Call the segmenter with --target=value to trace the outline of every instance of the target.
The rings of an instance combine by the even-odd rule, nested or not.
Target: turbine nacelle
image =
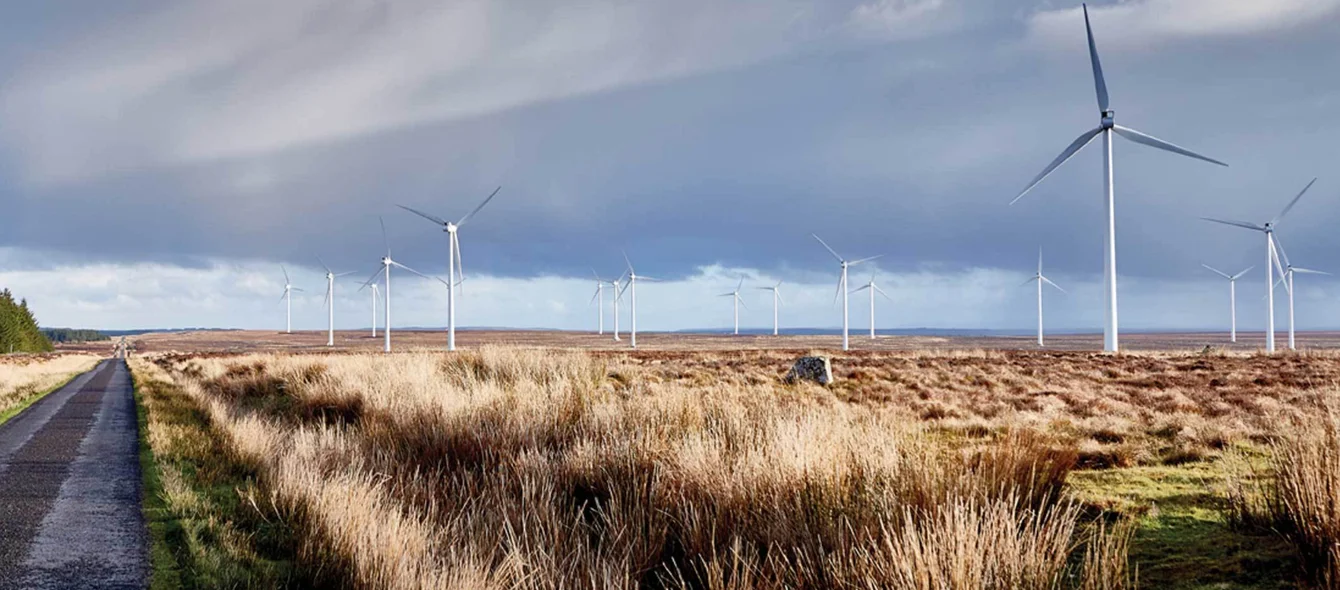
[[[1108,109],[1101,112],[1101,123],[1100,127],[1103,129],[1111,129],[1115,127],[1115,111],[1112,109]]]

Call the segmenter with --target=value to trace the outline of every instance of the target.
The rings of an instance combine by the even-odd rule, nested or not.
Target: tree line
[[[99,331],[88,329],[54,328],[45,328],[40,331],[52,342],[55,343],[78,343],[111,340],[110,336]]]
[[[19,352],[45,352],[53,350],[53,344],[42,332],[25,299],[16,302],[12,293],[7,288],[0,291],[0,353]]]

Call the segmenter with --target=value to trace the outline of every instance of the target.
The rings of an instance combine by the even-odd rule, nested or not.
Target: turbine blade
[[[775,293],[779,303],[785,303],[784,299],[781,295],[779,290],[778,289]]]
[[[1040,246],[1038,256],[1038,274],[1041,275],[1042,271],[1042,250]]]
[[[1047,284],[1055,288],[1063,293],[1068,293],[1062,288],[1058,285],[1049,279],[1042,275],[1041,280]]]
[[[339,273],[334,276],[339,277],[350,275],[357,271],[347,271],[349,272]]]
[[[848,267],[850,267],[862,263],[878,259],[885,255],[881,254],[879,255],[873,256],[861,259],[848,263]]]
[[[1227,167],[1226,163],[1198,154],[1189,150],[1130,128],[1117,125],[1113,129],[1118,134],[1131,141],[1207,162]]]
[[[1250,270],[1254,269],[1254,265],[1230,277],[1231,280],[1236,280],[1247,274]]]
[[[1200,265],[1223,277],[1227,279],[1232,280],[1236,277],[1231,276],[1216,269],[1206,264],[1202,264]]]
[[[843,259],[825,242],[815,234],[811,234],[820,244],[833,255],[839,262],[843,262]]]
[[[328,287],[326,291],[325,296],[323,303],[323,307],[329,305],[331,300],[331,288],[328,283]]]
[[[625,275],[635,273],[635,270],[630,260],[625,251],[623,251],[622,254],[625,259],[627,266]]]
[[[890,301],[894,300],[885,292],[880,288],[877,286],[873,287],[875,288],[876,292],[880,294]]]
[[[1216,219],[1214,218],[1201,217],[1200,219],[1221,224],[1229,225],[1257,231],[1265,231],[1264,227],[1253,223],[1237,221]]]
[[[399,207],[427,219],[439,225],[446,226],[447,222],[440,218],[406,206],[400,205],[396,205]]]
[[[1102,132],[1102,128],[1096,128],[1082,134],[1059,155],[1016,196],[1010,203],[1011,205],[1019,200],[1062,165],[1090,143]]]
[[[838,283],[835,292],[835,296],[833,301],[833,305],[837,303],[839,297],[840,297],[845,286],[842,276],[840,274]]]
[[[328,273],[333,273],[329,267],[323,261],[320,256],[317,256],[318,260],[322,266],[327,272]]]
[[[749,307],[745,301],[737,295],[736,298],[741,306],[745,308],[745,309],[749,309]]]
[[[1271,259],[1282,279],[1285,275],[1284,267],[1281,263],[1277,251],[1275,247],[1270,248]]]
[[[372,284],[376,281],[379,275],[385,270],[385,265],[374,272],[374,274],[367,279],[363,284],[365,285]]]
[[[601,294],[602,289],[597,289],[590,301],[589,300],[588,306],[593,305]]]
[[[501,186],[498,186],[483,202],[472,211],[461,219],[456,225],[459,227],[463,226],[467,221],[486,206],[494,197],[501,190]]]
[[[288,274],[287,275],[286,269],[282,264],[281,266],[281,270],[282,270],[285,277],[286,286],[287,285],[291,283],[291,281]]]
[[[1323,271],[1316,270],[1299,267],[1293,267],[1292,270],[1296,273],[1308,274],[1327,275],[1331,275],[1331,273]]]
[[[389,244],[389,238],[385,226],[383,217],[379,215],[379,221],[384,240],[384,243],[386,247],[387,255],[389,258],[391,255],[391,250]]]
[[[1087,11],[1087,3],[1083,7],[1088,43],[1096,89],[1097,99],[1100,111],[1105,112],[1109,110],[1109,97],[1101,65]]]
[[[851,293],[858,293],[866,290],[871,288],[871,285],[867,284],[857,289],[851,291]]]
[[[1020,286],[1026,286],[1038,280],[1039,280],[1039,276],[1033,276],[1028,279],[1019,285]]]
[[[1281,213],[1274,218],[1271,222],[1272,226],[1280,221],[1296,204],[1302,197],[1313,185],[1318,180],[1315,177],[1306,187],[1283,209]]]
[[[1271,232],[1270,236],[1274,244],[1280,258],[1283,262],[1284,266],[1288,268],[1292,266],[1279,238],[1278,232]]]
[[[735,293],[738,293],[743,284],[743,278],[741,278],[738,283],[736,288]]]
[[[463,265],[460,242],[457,234],[453,233],[451,238],[454,242],[455,262],[457,266],[457,281],[462,283],[465,279],[465,274],[463,270]]]
[[[280,302],[284,301],[285,297],[289,295],[288,291],[284,291],[286,292],[282,293],[279,299]]]
[[[724,293],[717,296],[722,297],[734,296],[737,294],[733,292],[730,293]]]
[[[300,288],[296,287],[291,287],[291,290],[294,291],[305,292],[305,289]]]

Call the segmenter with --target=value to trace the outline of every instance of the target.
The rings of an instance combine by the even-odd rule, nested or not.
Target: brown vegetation
[[[0,356],[0,422],[11,413],[77,375],[91,369],[100,360],[97,356],[81,354],[45,354],[41,355],[26,355]]]
[[[1019,407],[974,392],[1023,397],[1043,379],[1007,355],[976,353],[844,359],[837,389],[779,384],[786,363],[765,353],[632,356],[489,348],[461,354],[254,356],[227,358],[161,357],[156,367],[203,407],[238,457],[256,467],[282,518],[303,530],[302,561],[346,574],[360,587],[1015,588],[1128,588],[1125,552],[1129,529],[1095,524],[1064,489],[1065,476],[1080,458],[1073,443],[1034,425],[1078,417],[1079,405],[1049,402]],[[1055,384],[1059,391],[1081,396],[1084,387]],[[905,365],[925,382],[895,370]],[[1107,424],[1110,437],[1127,432]]]

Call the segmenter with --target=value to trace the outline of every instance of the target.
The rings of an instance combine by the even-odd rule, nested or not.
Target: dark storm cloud
[[[218,257],[314,263],[317,254],[340,269],[370,269],[382,247],[376,216],[384,216],[398,257],[426,271],[444,271],[445,239],[426,222],[394,207],[402,203],[451,219],[465,214],[498,184],[503,192],[461,234],[467,271],[520,277],[553,274],[584,277],[592,266],[613,273],[625,248],[643,272],[673,279],[706,264],[765,269],[825,269],[832,261],[808,235],[814,231],[851,258],[885,253],[887,269],[1027,268],[1041,245],[1054,272],[1084,275],[1100,272],[1102,209],[1100,146],[1092,146],[1016,205],[1007,206],[1018,190],[1076,135],[1098,123],[1083,41],[1058,48],[1029,34],[1030,7],[934,22],[935,35],[855,35],[843,41],[747,41],[741,58],[663,76],[515,104],[467,116],[377,125],[260,150],[210,152],[195,135],[184,149],[202,155],[176,161],[132,153],[160,149],[172,132],[157,125],[190,124],[189,109],[163,104],[164,119],[145,118],[145,136],[109,139],[114,167],[46,182],[25,173],[26,150],[39,150],[31,128],[23,136],[34,144],[9,142],[0,191],[10,213],[0,219],[0,243],[100,261],[161,261],[190,265]],[[1327,74],[1340,66],[1331,13],[1310,25],[1232,36],[1190,35],[1141,48],[1115,32],[1104,62],[1119,122],[1231,163],[1227,170],[1120,141],[1116,144],[1120,266],[1123,275],[1182,278],[1204,261],[1231,268],[1259,262],[1259,241],[1248,233],[1195,220],[1202,215],[1265,221],[1314,175],[1324,177],[1281,230],[1291,257],[1318,267],[1340,244],[1335,232],[1340,193],[1330,130],[1340,99],[1340,83]],[[263,50],[191,78],[191,91],[154,95],[145,100],[217,100],[267,66]],[[451,95],[453,85],[502,82],[494,74],[441,77],[425,99]],[[341,37],[373,34],[362,26],[337,28]],[[78,152],[78,146],[46,146],[49,153]],[[949,0],[928,7],[969,12]],[[301,113],[283,112],[276,121],[286,124]],[[1094,22],[1101,50],[1106,29]]]

